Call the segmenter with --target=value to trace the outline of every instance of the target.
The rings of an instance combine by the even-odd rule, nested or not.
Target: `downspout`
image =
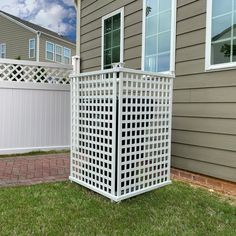
[[[76,25],[77,23],[76,32],[76,56],[73,56],[72,60],[73,68],[75,74],[79,74],[80,72],[80,33],[81,31],[80,26],[81,10],[81,0],[75,0],[75,3],[77,11],[77,18]]]
[[[39,56],[40,50],[40,39],[41,33],[39,30],[37,33],[37,50],[36,57],[36,61],[39,62],[39,58],[40,54]]]
[[[81,0],[77,0],[77,32],[76,39],[77,45],[76,52],[79,57],[80,55],[80,39],[81,27],[80,23],[81,13]]]

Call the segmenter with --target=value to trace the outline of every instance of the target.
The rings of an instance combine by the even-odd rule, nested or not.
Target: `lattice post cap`
[[[118,68],[124,68],[125,63],[124,63],[118,62],[120,63],[112,63],[112,65],[113,69]]]

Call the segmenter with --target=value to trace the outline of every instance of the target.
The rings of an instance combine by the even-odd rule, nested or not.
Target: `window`
[[[142,69],[146,71],[159,72],[165,72],[174,73],[175,48],[175,29],[176,21],[175,23],[176,5],[176,0],[144,0],[143,23],[143,41],[142,64]]]
[[[102,18],[102,69],[108,69],[112,67],[112,63],[116,63],[123,62],[123,41],[124,15],[124,9],[122,8]]]
[[[35,39],[33,38],[34,39],[29,39],[29,58],[35,58]]]
[[[58,45],[55,45],[55,61],[61,63],[62,63],[62,56],[63,50],[62,46]]]
[[[46,42],[46,60],[53,61],[54,61],[54,44],[50,42]]]
[[[6,45],[7,44],[4,43],[0,44],[0,58],[6,58]]]
[[[236,67],[236,0],[208,0],[207,3],[207,22],[206,45],[206,69],[214,69],[232,67]]]
[[[64,63],[66,64],[70,64],[71,58],[71,50],[65,47],[64,50]]]

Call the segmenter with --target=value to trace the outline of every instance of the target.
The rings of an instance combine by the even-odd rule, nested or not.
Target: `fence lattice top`
[[[69,84],[70,81],[69,76],[72,72],[72,66],[68,66],[60,65],[49,63],[43,63],[31,62],[11,60],[4,59],[0,59],[0,81],[21,82],[45,83],[56,84]]]

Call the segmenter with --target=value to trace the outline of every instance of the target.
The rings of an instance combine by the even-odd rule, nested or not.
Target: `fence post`
[[[80,72],[80,56],[77,55],[75,56],[72,57],[73,73],[75,74],[79,74]]]

